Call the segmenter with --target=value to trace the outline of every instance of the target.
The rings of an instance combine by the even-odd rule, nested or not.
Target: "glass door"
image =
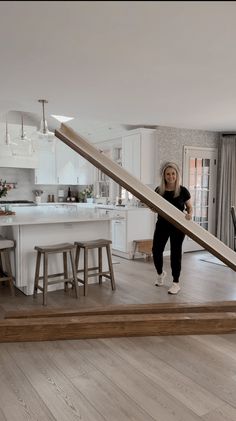
[[[215,235],[216,223],[216,186],[217,164],[217,149],[213,148],[195,148],[186,146],[184,149],[184,166],[183,183],[190,191],[193,208],[193,220],[205,229]],[[199,250],[203,248],[187,236],[183,246],[183,250],[187,251]]]

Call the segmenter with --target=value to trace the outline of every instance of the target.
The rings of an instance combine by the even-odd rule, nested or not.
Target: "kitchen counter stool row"
[[[78,283],[82,283],[84,287],[84,295],[88,295],[88,278],[92,276],[98,276],[100,285],[101,285],[103,276],[110,279],[112,290],[116,290],[111,253],[111,245],[112,241],[107,239],[96,239],[98,240],[70,243],[63,243],[47,246],[35,246],[35,250],[37,251],[34,284],[34,298],[36,298],[38,290],[41,290],[43,294],[43,305],[47,305],[47,298],[48,286],[59,283],[64,283],[64,291],[68,293],[74,290],[76,299],[79,295]],[[9,255],[9,251],[14,250],[14,241],[6,239],[0,236],[0,257],[4,254],[4,258],[6,271],[4,271],[2,259],[0,258],[0,267],[1,273],[0,281],[8,281],[10,285],[12,294],[14,295],[14,288],[13,279]],[[63,263],[63,272],[57,273],[48,273],[48,260],[54,255],[58,253],[62,255]],[[98,251],[97,258],[97,265],[92,267],[88,265],[89,250],[97,250]],[[108,266],[108,270],[103,270],[103,266],[102,251],[105,247]],[[83,250],[83,268],[79,269],[81,250]],[[77,277],[77,273],[82,274],[82,278]],[[68,266],[68,260],[70,263],[70,273]],[[72,288],[67,288],[70,283]],[[41,256],[43,259],[41,262]]]

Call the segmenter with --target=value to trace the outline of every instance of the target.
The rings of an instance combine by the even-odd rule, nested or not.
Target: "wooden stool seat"
[[[12,272],[10,260],[10,251],[14,249],[15,245],[14,241],[5,238],[0,235],[0,282],[9,282],[10,287],[12,296],[13,295],[15,295],[14,282],[14,278],[12,274]],[[6,270],[5,272],[3,265],[2,257],[4,257],[4,261]]]
[[[98,276],[100,286],[102,283],[102,278],[103,276],[111,280],[111,284],[112,290],[116,290],[112,261],[111,250],[110,246],[112,243],[112,241],[107,239],[99,239],[95,240],[82,242],[75,242],[76,248],[77,246],[76,253],[76,257],[75,261],[76,269],[77,273],[83,273],[83,278],[77,278],[78,281],[84,285],[84,296],[87,296],[88,290],[88,278],[91,277]],[[93,267],[88,267],[88,251],[93,249],[98,249],[98,265]],[[107,255],[108,266],[108,270],[106,271],[103,270],[102,250],[105,247]],[[82,248],[84,252],[84,265],[83,269],[78,269],[79,265],[80,251]],[[88,272],[93,271],[93,274]]]
[[[133,259],[135,258],[135,253],[138,252],[143,253],[145,256],[146,260],[150,259],[151,255],[152,255],[153,239],[141,239],[139,240],[134,240],[133,242],[134,244]]]
[[[37,256],[35,273],[34,288],[34,297],[36,297],[38,288],[43,292],[43,305],[47,305],[47,294],[48,286],[59,283],[64,283],[64,290],[67,291],[69,282],[75,289],[76,298],[78,298],[79,292],[77,280],[75,263],[75,259],[74,255],[76,247],[74,244],[68,243],[62,243],[60,244],[51,245],[43,246],[36,246],[34,248],[37,252]],[[48,274],[48,255],[55,254],[58,253],[63,253],[63,266],[64,272],[58,273]],[[67,258],[67,253],[69,253],[72,272],[72,276],[70,278],[68,273]],[[41,276],[39,275],[40,271],[41,255],[43,255],[43,275]],[[39,284],[39,280],[43,280],[43,284],[41,287]],[[47,280],[50,278],[57,278],[51,281]],[[63,280],[58,278],[64,276]]]

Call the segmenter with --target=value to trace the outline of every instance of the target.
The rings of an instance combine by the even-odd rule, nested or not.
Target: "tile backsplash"
[[[34,169],[10,168],[0,168],[0,179],[5,180],[10,183],[17,183],[15,188],[9,191],[8,195],[1,200],[27,200],[31,201],[35,200],[34,190],[42,190],[43,192],[41,199],[42,202],[47,202],[48,195],[54,195],[56,201],[58,201],[58,190],[64,190],[64,198],[66,199],[67,194],[69,186],[61,185],[34,185]],[[72,194],[77,194],[79,190],[83,190],[84,186],[71,186]]]

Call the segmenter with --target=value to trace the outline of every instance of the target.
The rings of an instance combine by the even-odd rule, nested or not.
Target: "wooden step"
[[[221,301],[217,302],[191,303],[158,303],[139,304],[117,305],[98,306],[90,308],[83,308],[78,310],[61,308],[51,308],[43,307],[39,309],[35,309],[22,311],[9,311],[5,312],[4,317],[5,319],[16,318],[26,318],[49,317],[80,316],[78,315],[98,315],[139,314],[179,313],[222,312],[236,312],[236,301]]]
[[[45,341],[58,340],[81,339],[113,337],[138,336],[173,335],[183,335],[204,334],[231,333],[236,331],[236,312],[224,312],[219,312],[167,313],[145,314],[106,314],[66,316],[62,316],[14,318],[4,319],[0,321],[0,342]]]

